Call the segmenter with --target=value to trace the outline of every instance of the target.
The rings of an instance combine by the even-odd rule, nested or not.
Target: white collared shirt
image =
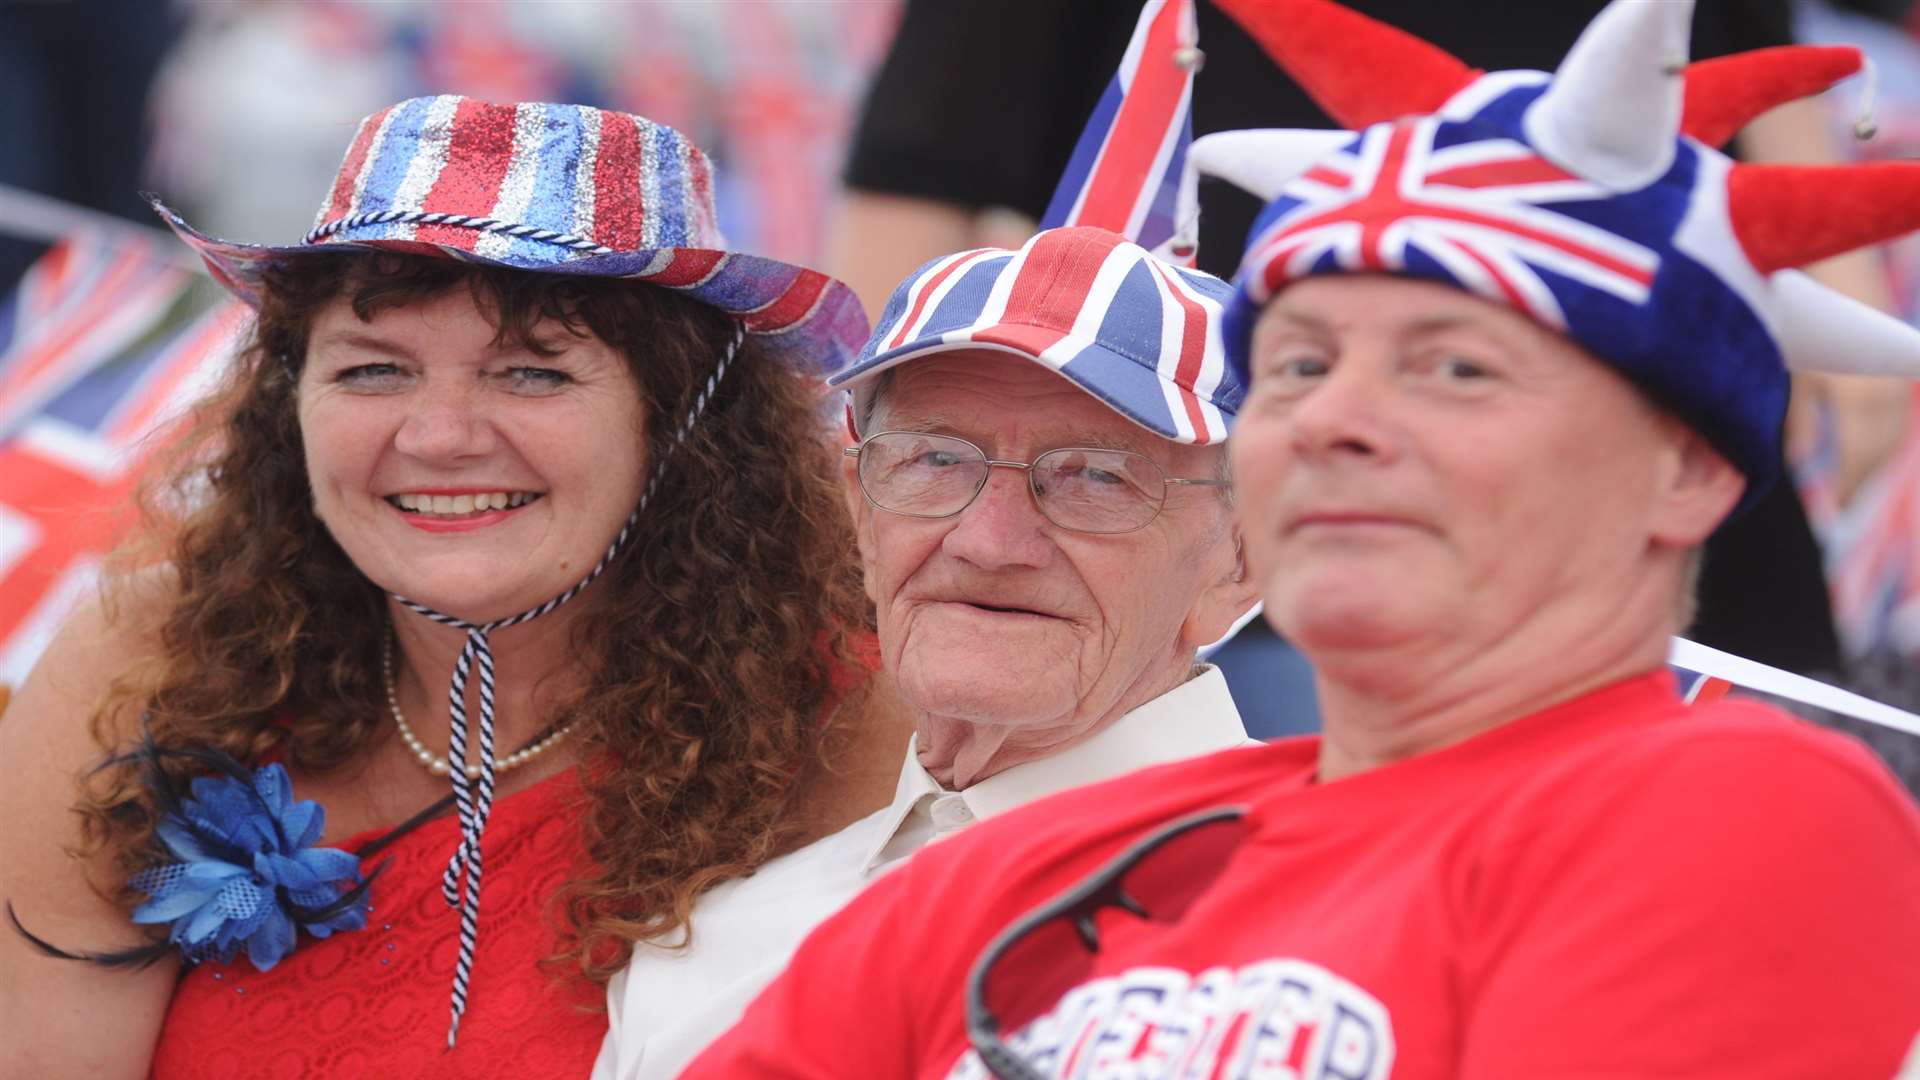
[[[763,865],[753,876],[725,882],[699,897],[693,913],[693,945],[676,952],[648,942],[637,945],[631,962],[608,984],[609,1030],[592,1073],[594,1080],[646,1080],[672,1078],[739,1018],[753,998],[781,972],[807,933],[850,900],[874,878],[930,842],[973,823],[1069,788],[1110,779],[1135,770],[1242,745],[1251,745],[1219,669],[1204,667],[1196,677],[1131,711],[1086,740],[1048,757],[1012,766],[956,793],[945,789],[919,764],[916,742],[910,742],[892,804],[835,833]]]

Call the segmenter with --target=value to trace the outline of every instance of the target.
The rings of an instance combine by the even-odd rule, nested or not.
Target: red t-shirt
[[[996,934],[1162,824],[1210,807],[1246,806],[1249,835],[1183,919],[1169,927],[1110,910],[1099,918],[1102,947],[1086,977],[1047,1014],[1007,1037],[1048,1075],[1124,1076],[1384,1078],[1891,1077],[1920,1027],[1920,813],[1863,747],[1752,702],[1728,701],[1688,710],[1664,674],[1631,679],[1439,751],[1323,785],[1313,783],[1318,740],[1300,739],[1165,766],[1044,800],[941,843],[878,883],[808,939],[787,971],[685,1077],[984,1077],[964,1031],[964,992],[970,967]]]

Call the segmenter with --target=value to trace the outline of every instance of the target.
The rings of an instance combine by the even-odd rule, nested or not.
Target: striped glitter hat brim
[[[870,330],[862,305],[848,286],[818,271],[765,257],[710,249],[686,247],[615,251],[593,242],[512,223],[447,214],[379,213],[316,227],[309,242],[284,247],[223,241],[200,232],[156,198],[149,198],[154,210],[204,261],[213,277],[239,298],[257,307],[267,270],[288,260],[351,250],[395,252],[533,272],[621,278],[673,289],[739,320],[775,357],[805,370],[823,373],[842,367],[857,355]],[[481,236],[509,236],[516,241],[496,256],[476,252]],[[433,240],[418,238],[424,226]]]

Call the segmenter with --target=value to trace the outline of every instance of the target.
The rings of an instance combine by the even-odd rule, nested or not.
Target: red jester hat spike
[[[1847,46],[1786,45],[1689,63],[1685,71],[1685,91],[1681,132],[1713,147],[1723,147],[1752,120],[1776,106],[1816,94],[1861,70],[1863,60],[1859,49]]]
[[[1429,43],[1328,0],[1221,0],[1220,6],[1236,18],[1336,121],[1350,128],[1433,112],[1484,74]],[[1679,132],[1715,147],[1724,146],[1744,124],[1774,107],[1821,91],[1860,70],[1861,54],[1853,47],[1790,45],[1687,64]],[[1273,178],[1304,171],[1314,161],[1345,143],[1343,132],[1224,132],[1210,141],[1210,171],[1269,199]]]
[[[1434,113],[1451,97],[1485,73],[1404,31],[1327,0],[1219,0],[1218,6],[1234,17],[1337,123],[1353,130],[1404,116]],[[1860,70],[1860,52],[1853,47],[1788,45],[1688,64],[1681,132],[1714,147],[1723,146],[1745,124],[1773,107],[1819,92]]]

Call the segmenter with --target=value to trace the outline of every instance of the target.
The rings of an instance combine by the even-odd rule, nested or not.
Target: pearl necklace
[[[382,653],[382,672],[385,692],[390,711],[402,740],[420,763],[436,776],[448,775],[452,767],[447,757],[434,754],[413,732],[399,705],[393,668],[393,642],[390,637]],[[574,723],[553,730],[543,737],[502,758],[494,758],[494,773],[502,774],[529,762],[563,739],[573,729]],[[482,770],[479,764],[466,764],[463,769],[469,779],[478,779]]]

